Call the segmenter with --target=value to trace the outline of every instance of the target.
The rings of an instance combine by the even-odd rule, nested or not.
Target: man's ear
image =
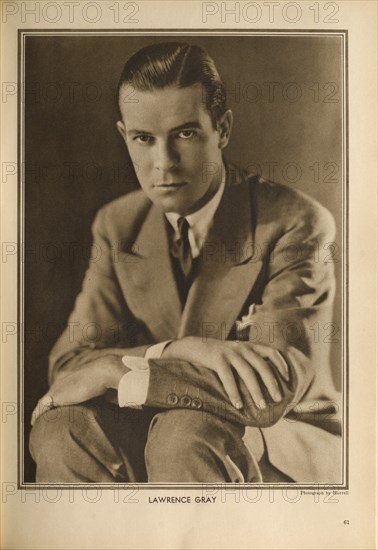
[[[233,114],[231,110],[227,110],[220,118],[218,121],[218,125],[217,127],[219,134],[220,139],[219,140],[219,147],[222,149],[226,147],[228,143],[230,138],[233,120]]]
[[[116,126],[118,131],[121,135],[124,141],[126,142],[126,129],[124,123],[121,121],[117,121]]]

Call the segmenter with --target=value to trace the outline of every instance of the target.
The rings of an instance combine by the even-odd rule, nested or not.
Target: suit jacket
[[[200,409],[246,425],[245,443],[253,451],[255,431],[262,433],[270,461],[296,481],[310,483],[336,483],[341,481],[341,446],[339,413],[339,397],[332,378],[328,343],[316,337],[316,327],[321,329],[331,321],[334,290],[333,264],[322,259],[323,246],[334,239],[334,222],[329,212],[313,199],[293,189],[233,170],[227,169],[227,185],[199,260],[198,274],[189,292],[185,307],[181,305],[172,269],[164,213],[139,190],[119,198],[100,209],[93,224],[93,253],[82,287],[65,330],[51,352],[49,371],[50,382],[65,373],[78,368],[99,356],[111,353],[143,356],[148,346],[154,343],[189,335],[222,339],[240,339],[241,335],[235,330],[237,321],[247,315],[248,322],[243,338],[251,342],[266,344],[280,351],[288,364],[288,377],[274,371],[284,397],[281,403],[275,403],[265,394],[267,408],[261,411],[253,403],[243,382],[236,378],[245,404],[239,412],[231,405],[216,373],[200,365],[164,359],[150,360],[150,381],[146,405],[165,409],[176,407]]]

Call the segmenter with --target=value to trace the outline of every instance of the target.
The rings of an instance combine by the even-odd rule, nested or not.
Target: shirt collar
[[[218,189],[214,196],[202,207],[198,210],[186,216],[185,217],[189,225],[189,231],[188,236],[193,258],[198,256],[206,238],[208,232],[212,224],[215,213],[220,203],[224,191],[226,178],[226,172],[223,164],[222,166],[222,178]],[[178,228],[177,223],[179,218],[183,216],[174,212],[168,212],[165,215],[175,231],[175,232],[178,237]]]

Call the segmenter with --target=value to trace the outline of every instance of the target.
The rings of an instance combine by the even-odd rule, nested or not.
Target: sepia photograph
[[[347,235],[348,195],[347,94],[346,31],[217,32],[167,31],[142,32],[25,30],[19,33],[19,79],[22,84],[19,102],[19,234],[23,249],[19,263],[19,398],[22,405],[19,445],[19,481],[21,486],[109,486],[132,483],[141,488],[193,488],[207,484],[245,484],[256,487],[348,488]]]

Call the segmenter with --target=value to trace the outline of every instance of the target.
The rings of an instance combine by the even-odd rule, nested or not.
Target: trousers
[[[292,482],[293,480],[270,464],[266,454],[256,457],[243,441],[244,427],[211,414],[196,410],[179,409],[161,410],[145,408],[141,410],[121,408],[100,397],[83,404],[61,407],[47,411],[38,418],[31,431],[29,446],[31,454],[36,463],[36,482],[41,483],[96,483],[191,482],[195,483],[234,482]]]

